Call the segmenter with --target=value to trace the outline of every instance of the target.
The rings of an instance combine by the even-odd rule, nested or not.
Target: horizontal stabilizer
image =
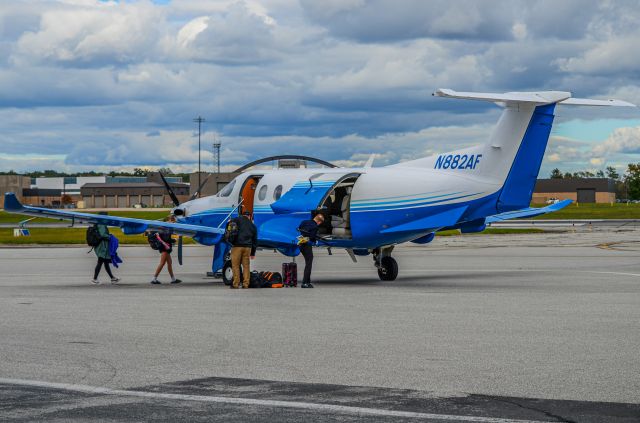
[[[460,99],[464,99],[485,101],[501,103],[531,103],[537,105],[541,105],[559,102],[571,98],[571,92],[556,91],[528,92],[487,93],[463,92],[459,92],[449,89],[438,89],[433,95],[435,96]]]
[[[635,107],[634,104],[619,100],[602,100],[571,98],[571,92],[557,91],[523,92],[491,93],[459,92],[449,89],[438,89],[432,94],[436,96],[450,98],[486,101],[503,104],[528,103],[534,105],[543,105],[555,103],[566,105],[605,106]]]
[[[567,206],[572,203],[572,200],[568,199],[545,207],[537,208],[529,208],[507,212],[487,217],[485,221],[487,224],[510,219],[533,217],[557,211]]]
[[[593,106],[605,106],[628,107],[636,107],[636,105],[625,101],[611,99],[603,100],[591,99],[573,98],[569,98],[569,99],[561,101],[560,104],[565,105],[570,105]]]

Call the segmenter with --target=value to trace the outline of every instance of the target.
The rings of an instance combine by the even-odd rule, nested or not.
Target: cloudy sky
[[[225,170],[263,156],[286,153],[311,155],[345,165],[361,165],[372,152],[378,154],[377,166],[484,142],[501,110],[490,104],[433,98],[431,92],[442,87],[465,91],[567,90],[579,97],[616,98],[640,104],[640,7],[637,1],[591,1],[319,0],[167,0],[161,1],[25,0],[0,2],[0,170],[24,171],[50,168],[70,171],[169,166],[174,170],[189,171],[197,167],[197,139],[193,117],[204,116],[203,164],[212,167],[211,145],[216,137],[222,141],[222,163]],[[629,162],[640,162],[640,109],[568,107],[558,107],[556,122],[541,174],[546,175],[554,166],[569,171],[617,166],[623,171]]]

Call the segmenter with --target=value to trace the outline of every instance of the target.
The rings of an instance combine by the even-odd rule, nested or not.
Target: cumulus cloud
[[[593,149],[594,154],[601,156],[614,154],[617,153],[640,154],[640,127],[623,127],[615,130],[603,143],[596,145]]]
[[[426,2],[418,0],[407,0],[392,2],[381,0],[339,2],[331,2],[327,8],[324,3],[311,0],[302,0],[302,5],[307,16],[311,21],[326,27],[333,35],[365,42],[393,41],[429,37],[450,39],[454,38],[473,39],[506,39],[511,37],[511,20],[514,9],[512,3],[507,1],[496,2],[493,7],[487,7],[481,3],[470,0],[456,1],[453,8],[451,2],[442,0]]]
[[[37,31],[27,31],[18,39],[12,59],[18,66],[31,62],[57,63],[74,66],[96,66],[129,63],[139,60],[142,55],[149,57],[154,53],[156,41],[161,35],[162,22],[164,18],[162,12],[149,1],[143,1],[135,3],[89,2],[62,3],[59,7],[46,10],[40,15],[40,24]]]
[[[162,6],[151,1],[29,0],[0,3],[0,154],[24,168],[59,165],[67,169],[171,164],[176,168],[193,168],[197,155],[192,134],[194,116],[204,115],[206,131],[216,131],[223,140],[223,166],[233,166],[265,155],[300,152],[347,164],[362,165],[372,152],[379,156],[375,163],[381,165],[483,142],[500,111],[491,105],[434,98],[430,95],[437,87],[483,91],[564,89],[582,97],[597,96],[619,98],[640,103],[635,56],[638,36],[636,10],[627,2],[544,1],[536,2],[497,0],[489,5],[470,0],[402,1],[366,0],[289,1],[277,0],[180,0]],[[615,140],[599,146],[596,152],[575,140],[551,140],[544,165],[579,168],[590,164],[591,159],[624,160],[620,155],[634,153],[633,141]],[[602,112],[581,110],[557,112],[592,119]],[[29,159],[17,160],[24,152],[32,153]]]
[[[263,13],[257,13],[247,3],[234,3],[221,13],[205,16],[196,17],[182,27],[173,40],[167,40],[167,48],[181,59],[208,61],[227,65],[256,64],[277,60],[280,54],[274,33],[275,27],[275,20]]]

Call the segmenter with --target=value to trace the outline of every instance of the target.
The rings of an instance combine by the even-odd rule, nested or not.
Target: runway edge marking
[[[251,405],[310,410],[347,414],[410,418],[433,419],[449,421],[457,421],[487,423],[551,423],[538,420],[527,420],[461,415],[438,414],[359,407],[317,403],[273,400],[265,400],[246,398],[209,396],[152,392],[116,389],[84,385],[6,378],[0,378],[0,384],[25,386],[43,388],[48,388],[80,393],[135,397],[144,398],[218,403],[238,405]]]

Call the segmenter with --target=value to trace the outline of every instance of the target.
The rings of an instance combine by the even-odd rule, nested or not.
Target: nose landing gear
[[[379,278],[384,281],[392,281],[396,279],[398,274],[398,265],[396,260],[390,256],[394,246],[392,246],[375,249],[373,252],[373,257],[376,268],[377,267]]]

